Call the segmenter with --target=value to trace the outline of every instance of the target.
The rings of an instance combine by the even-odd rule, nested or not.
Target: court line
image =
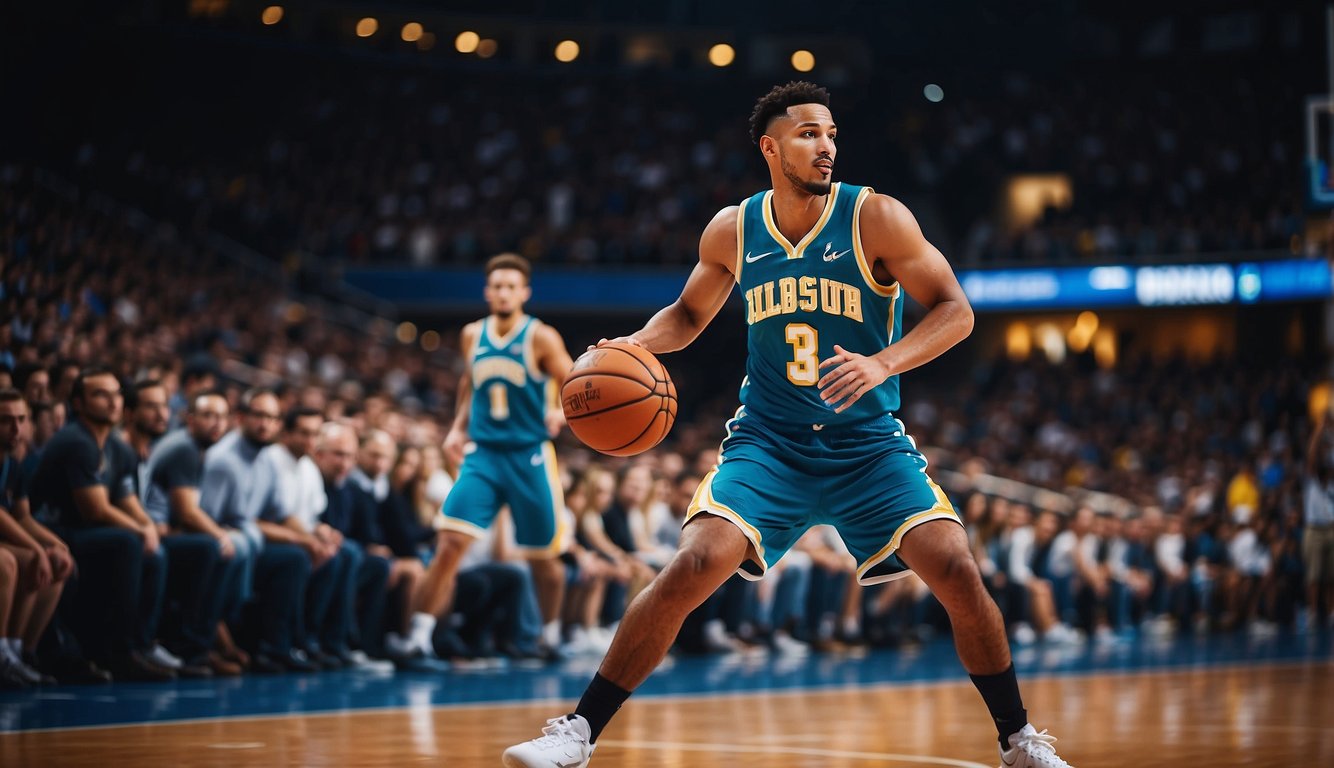
[[[889,753],[877,753],[797,747],[729,745],[725,744],[706,744],[667,742],[619,741],[603,739],[599,745],[633,749],[652,749],[706,752],[718,752],[752,754],[775,754],[888,761],[963,768],[991,768],[991,766],[975,762],[942,757]]]
[[[420,704],[397,705],[275,713],[257,713],[86,725],[41,727],[8,731],[0,730],[0,739],[18,734],[86,731],[228,722],[338,716],[360,713],[384,713],[417,711]],[[823,685],[796,688],[666,694],[639,694],[634,701],[681,702],[735,698],[776,697],[856,691],[872,692],[956,686],[972,687],[966,679],[888,682],[857,686],[845,684]],[[1249,668],[1308,668],[1315,664],[1328,663],[1328,659],[1312,657],[1304,660],[1287,659],[1271,661],[1237,660],[1213,663],[1192,663],[1175,666],[1140,669],[1074,671],[1052,671],[1020,677],[1021,686],[1035,681],[1089,679],[1101,677],[1124,678],[1140,675],[1167,676],[1218,670],[1243,670]],[[430,711],[480,708],[513,709],[541,706],[557,708],[568,706],[574,697],[566,698],[522,699],[489,701],[454,702],[430,705]]]

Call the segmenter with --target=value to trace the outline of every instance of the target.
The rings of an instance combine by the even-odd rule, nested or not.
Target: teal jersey
[[[520,321],[507,337],[501,337],[494,331],[494,318],[488,317],[481,321],[482,327],[476,343],[470,353],[472,394],[469,429],[469,438],[481,445],[504,448],[537,444],[549,439],[544,419],[551,379],[539,370],[533,346],[536,333],[541,324],[536,318],[528,317]]]
[[[860,209],[873,190],[836,182],[826,197],[824,212],[809,233],[794,246],[776,227],[769,190],[742,201],[738,214],[738,246],[736,278],[745,300],[748,329],[748,361],[740,399],[747,413],[768,422],[806,426],[857,423],[897,410],[901,406],[898,376],[889,378],[840,415],[822,401],[817,383],[823,374],[818,363],[834,355],[835,343],[850,351],[871,356],[901,337],[902,309],[899,284],[883,285],[875,280],[861,242],[859,226]]]

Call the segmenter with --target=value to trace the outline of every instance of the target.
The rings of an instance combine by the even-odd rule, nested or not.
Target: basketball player
[[[528,554],[544,625],[542,642],[547,652],[559,647],[559,620],[566,573],[560,557],[567,544],[563,497],[551,440],[565,423],[556,396],[573,363],[558,331],[525,314],[522,308],[531,295],[529,262],[516,254],[500,254],[487,261],[484,295],[491,314],[464,327],[459,345],[467,360],[458,391],[456,417],[443,445],[446,457],[459,471],[458,479],[445,501],[436,523],[438,534],[436,552],[417,598],[410,639],[413,646],[429,655],[436,620],[451,603],[460,560],[470,545],[490,526],[501,505],[510,505],[518,546]]]
[[[901,203],[867,188],[832,182],[837,134],[825,89],[801,81],[778,87],[757,101],[750,130],[768,165],[773,187],[719,212],[701,235],[700,257],[679,298],[624,341],[661,353],[679,350],[694,340],[721,308],[736,282],[746,299],[749,355],[738,414],[728,423],[720,463],[702,482],[688,511],[678,555],[629,607],[606,658],[573,713],[549,721],[542,737],[507,749],[503,762],[511,768],[585,767],[601,731],[630,694],[661,661],[686,616],[735,571],[756,580],[777,562],[810,525],[834,524],[858,562],[857,575],[862,585],[888,581],[914,570],[950,613],[957,651],[995,720],[1004,768],[1067,767],[1049,744],[1055,739],[1029,725],[1018,689],[1001,615],[983,585],[960,521],[946,496],[925,473],[926,463],[895,413],[900,409],[898,375],[938,357],[972,331],[972,310],[945,257],[924,239],[912,214]],[[928,311],[912,332],[903,333],[901,317],[906,292]]]

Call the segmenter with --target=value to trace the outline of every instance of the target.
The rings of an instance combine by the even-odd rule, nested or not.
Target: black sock
[[[623,689],[613,683],[599,673],[595,675],[584,693],[573,714],[583,717],[589,723],[591,731],[590,743],[595,743],[600,734],[615,714],[632,693]]]
[[[997,727],[999,743],[1002,749],[1009,749],[1008,737],[1022,729],[1028,722],[1027,714],[1022,702],[1013,665],[1012,663],[1005,671],[992,675],[969,675],[984,700]]]

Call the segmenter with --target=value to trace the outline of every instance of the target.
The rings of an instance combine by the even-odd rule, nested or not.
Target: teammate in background
[[[510,505],[517,543],[529,558],[543,619],[543,646],[548,650],[560,647],[560,618],[566,572],[560,558],[570,537],[562,516],[564,505],[552,439],[565,423],[556,397],[573,363],[558,331],[523,312],[523,306],[531,295],[529,262],[515,254],[500,254],[487,261],[484,296],[491,314],[464,327],[460,345],[467,361],[458,391],[456,416],[443,444],[447,461],[460,468],[458,480],[446,499],[437,521],[437,549],[417,598],[410,639],[418,649],[430,653],[436,617],[443,615],[451,603],[460,561],[467,548],[490,526],[501,505]]]
[[[973,312],[946,259],[923,236],[912,214],[899,201],[866,188],[832,182],[837,134],[824,89],[803,81],[776,87],[758,101],[751,117],[751,132],[768,165],[773,187],[719,212],[701,235],[700,257],[679,298],[631,336],[618,339],[663,354],[689,345],[721,309],[736,282],[747,302],[748,354],[737,417],[728,422],[720,462],[703,480],[689,509],[678,555],[630,605],[600,670],[571,714],[551,719],[540,738],[509,748],[502,759],[509,768],[581,768],[589,762],[598,736],[622,704],[662,660],[685,617],[735,572],[758,579],[814,524],[834,524],[858,562],[857,575],[862,585],[888,581],[914,570],[950,613],[957,651],[997,725],[1004,768],[1049,768],[1067,766],[1050,745],[1055,739],[1029,725],[1016,680],[1001,614],[985,588],[959,518],[940,488],[925,475],[926,463],[895,413],[900,409],[898,374],[928,363],[971,333]],[[928,311],[911,333],[902,333],[902,298],[906,291]]]

